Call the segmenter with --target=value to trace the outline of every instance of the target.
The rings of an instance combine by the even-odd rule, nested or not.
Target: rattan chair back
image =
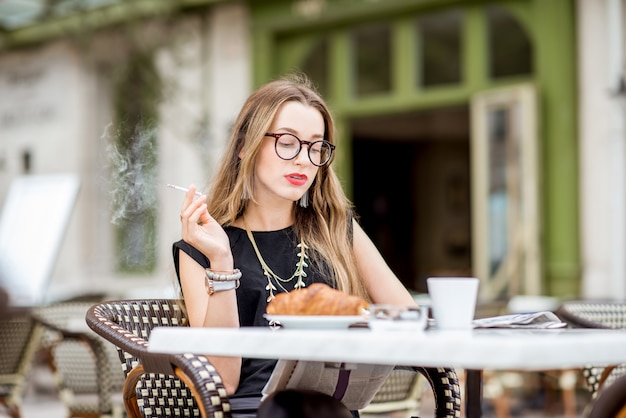
[[[565,322],[567,322],[569,327],[578,328],[626,329],[626,303],[622,302],[586,301],[572,301],[561,304],[556,313]],[[603,385],[612,383],[620,376],[626,374],[626,365],[620,365],[604,368],[591,366],[584,368],[583,373],[588,387],[594,397],[597,396],[598,392]]]
[[[119,355],[126,378],[123,393],[124,402],[127,413],[130,417],[158,417],[162,416],[183,417],[209,417],[230,418],[230,404],[220,376],[205,356],[192,354],[176,355],[147,352],[149,334],[155,327],[168,326],[188,326],[187,317],[180,301],[172,299],[155,299],[153,300],[119,300],[100,303],[91,307],[86,314],[87,323],[91,329],[118,347]]]
[[[419,409],[421,397],[426,381],[422,375],[413,371],[399,369],[395,369],[389,375],[372,400],[369,405],[359,412],[369,414],[394,413],[394,416],[409,418],[415,415]]]

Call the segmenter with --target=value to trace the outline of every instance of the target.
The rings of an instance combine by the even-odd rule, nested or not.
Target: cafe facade
[[[65,275],[127,280],[145,281],[171,275],[170,242],[177,237],[179,194],[161,186],[168,182],[202,184],[211,174],[238,108],[252,88],[286,73],[305,72],[328,102],[336,121],[338,144],[335,167],[365,229],[407,288],[424,293],[427,276],[479,276],[484,299],[500,299],[519,294],[606,298],[624,296],[624,260],[617,251],[626,234],[620,220],[626,211],[618,174],[626,172],[620,142],[624,142],[619,85],[605,69],[626,50],[620,42],[621,20],[612,19],[622,7],[622,1],[526,0],[497,1],[459,0],[251,0],[177,2],[181,9],[134,11],[136,51],[152,48],[151,67],[164,83],[153,112],[159,117],[155,127],[141,126],[158,145],[151,186],[155,199],[143,230],[137,231],[110,222],[117,208],[108,205],[115,184],[100,180],[116,178],[106,138],[119,131],[116,115],[135,111],[131,104],[117,105],[113,70],[132,59],[128,42],[111,23],[96,21],[97,9],[91,12],[94,22],[88,42],[79,36],[53,32],[50,21],[4,32],[0,61],[0,76],[15,73],[46,54],[56,57],[56,77],[70,69],[77,92],[63,92],[77,100],[64,120],[31,127],[0,126],[0,147],[6,161],[0,179],[5,184],[23,168],[25,143],[39,150],[35,137],[47,124],[58,123],[44,132],[63,132],[68,125],[80,131],[69,135],[59,134],[55,141],[76,153],[63,162],[53,150],[33,159],[32,172],[78,170],[84,183],[53,280]],[[119,259],[126,243],[146,242],[147,231],[157,231],[157,240],[134,255],[140,260],[151,254],[154,260],[144,272]],[[126,86],[137,86],[134,76],[129,70]],[[79,254],[79,268],[72,264],[70,254]],[[52,98],[51,109],[68,109]],[[136,93],[150,98],[149,87]],[[92,214],[100,221],[94,226],[90,221]]]

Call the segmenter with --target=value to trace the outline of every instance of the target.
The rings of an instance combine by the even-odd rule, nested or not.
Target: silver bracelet
[[[214,281],[207,278],[206,281],[206,290],[209,296],[210,296],[217,292],[226,291],[236,289],[239,287],[240,282],[239,280],[231,281]]]
[[[235,269],[231,272],[223,271],[215,271],[208,268],[204,270],[208,281],[209,280],[219,282],[226,282],[237,281],[241,278],[242,274],[239,269]]]

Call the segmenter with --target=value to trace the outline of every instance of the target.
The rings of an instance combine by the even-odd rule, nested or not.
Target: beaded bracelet
[[[242,273],[239,269],[235,269],[231,272],[223,271],[215,271],[208,268],[204,270],[208,280],[219,282],[224,282],[237,281],[242,277]]]
[[[238,288],[240,283],[239,280],[242,275],[241,271],[235,268],[232,272],[228,271],[215,271],[208,268],[205,269],[206,279],[206,290],[209,295],[213,295],[214,293]]]

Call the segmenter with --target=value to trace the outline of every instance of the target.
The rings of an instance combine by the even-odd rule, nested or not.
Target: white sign
[[[29,175],[16,178],[11,184],[0,219],[0,281],[11,297],[10,304],[14,306],[35,306],[43,302],[45,293],[64,233],[68,224],[79,186],[78,176],[69,174],[51,174],[49,175]]]

